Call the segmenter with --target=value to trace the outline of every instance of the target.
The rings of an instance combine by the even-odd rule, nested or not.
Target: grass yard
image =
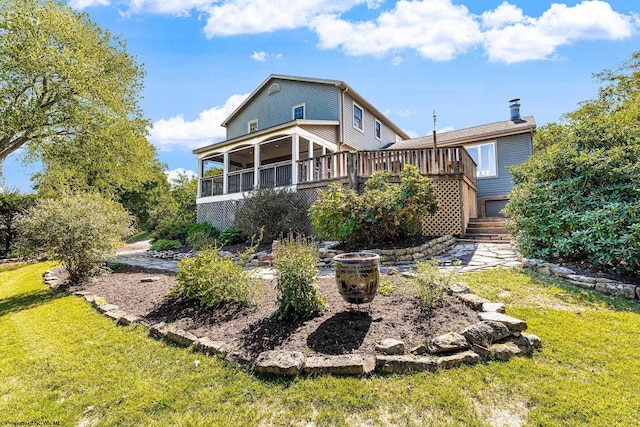
[[[561,286],[519,270],[501,270],[467,275],[463,278],[477,294],[507,304],[507,314],[527,320],[530,331],[543,339],[543,350],[530,358],[515,358],[508,362],[491,362],[434,373],[367,378],[259,378],[226,365],[220,360],[149,338],[141,329],[118,327],[80,298],[52,292],[42,284],[41,274],[53,264],[4,267],[0,272],[0,426],[31,422],[40,425],[88,426],[135,425],[153,426],[308,425],[431,425],[632,426],[640,424],[640,305],[591,294],[573,287]]]

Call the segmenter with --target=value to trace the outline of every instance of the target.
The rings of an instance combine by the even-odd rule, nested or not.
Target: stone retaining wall
[[[555,276],[569,283],[585,289],[594,290],[606,295],[620,297],[637,301],[640,300],[640,286],[635,285],[604,278],[600,278],[578,275],[575,271],[557,264],[551,263],[543,260],[522,258],[522,262],[524,266],[537,272],[549,276]]]
[[[79,291],[74,293],[93,305],[100,312],[121,326],[136,326],[144,328],[151,337],[163,339],[184,347],[191,347],[206,354],[224,357],[225,361],[258,373],[288,376],[306,375],[352,375],[361,376],[373,373],[408,373],[450,368],[476,363],[485,359],[506,361],[515,356],[528,355],[543,345],[537,336],[523,332],[528,328],[526,322],[503,314],[506,308],[500,303],[493,303],[472,293],[465,286],[453,285],[448,290],[449,294],[454,295],[478,313],[478,321],[462,330],[441,335],[411,349],[407,349],[402,341],[392,338],[382,339],[376,346],[376,356],[354,354],[332,355],[306,355],[298,351],[276,350],[262,352],[255,359],[241,349],[237,349],[222,341],[214,341],[207,337],[199,337],[174,325],[163,322],[152,324],[143,319],[120,310],[118,306],[108,303],[106,299],[88,291]],[[45,283],[53,288],[60,286],[60,280],[48,270],[43,276]]]

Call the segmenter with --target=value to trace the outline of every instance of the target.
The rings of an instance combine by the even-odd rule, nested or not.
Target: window
[[[280,90],[280,86],[278,83],[274,83],[269,87],[268,94],[268,95],[272,95],[279,92]]]
[[[294,120],[301,119],[305,119],[305,104],[299,104],[301,105],[294,106],[293,109],[293,118]]]
[[[467,151],[476,163],[477,165],[477,175],[479,178],[486,177],[497,177],[496,147],[495,141],[490,143],[465,147]]]
[[[354,103],[353,106],[353,127],[362,131],[363,129],[363,110],[359,106]]]
[[[258,120],[256,119],[248,122],[248,131],[249,133],[256,132],[258,129]]]
[[[381,139],[381,124],[376,118],[375,122],[375,126],[374,131],[376,139]]]

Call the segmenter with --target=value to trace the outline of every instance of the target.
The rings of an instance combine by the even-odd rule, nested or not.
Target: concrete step
[[[468,221],[471,223],[488,223],[501,222],[505,222],[506,219],[502,217],[485,217],[483,218],[472,218]]]
[[[469,224],[467,228],[467,232],[478,232],[495,233],[499,233],[503,234],[508,233],[507,228],[502,224],[497,223],[488,225],[482,224]]]
[[[500,244],[509,244],[512,242],[509,240],[498,240],[484,239],[480,239],[463,237],[461,238],[456,239],[457,242],[462,243],[481,243]]]

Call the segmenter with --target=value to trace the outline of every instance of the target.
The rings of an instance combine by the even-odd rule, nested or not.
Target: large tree
[[[0,169],[7,156],[22,146],[27,148],[26,160],[41,160],[45,166],[43,172],[36,176],[36,183],[45,192],[59,192],[63,186],[75,191],[88,189],[110,195],[142,188],[155,161],[155,150],[146,139],[149,123],[138,104],[144,71],[126,51],[124,42],[101,29],[84,14],[75,12],[65,4],[55,0],[3,0],[0,9]]]

